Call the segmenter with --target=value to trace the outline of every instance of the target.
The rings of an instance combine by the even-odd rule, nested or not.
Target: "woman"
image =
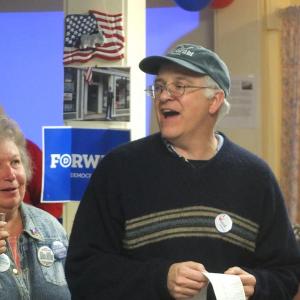
[[[0,267],[0,299],[33,299],[38,300],[57,299],[71,299],[64,273],[64,265],[68,243],[65,231],[59,222],[52,216],[46,212],[33,206],[23,203],[27,183],[31,177],[31,165],[29,157],[26,151],[26,142],[22,133],[15,122],[4,116],[0,116],[0,213],[5,213],[7,222],[0,222]]]
[[[32,162],[32,171],[33,175],[31,180],[27,185],[25,195],[23,201],[26,203],[31,204],[48,212],[57,218],[61,223],[62,219],[63,203],[41,203],[40,200],[41,193],[42,173],[42,152],[40,148],[34,143],[30,140],[26,138],[26,148]],[[0,105],[0,115],[5,115],[4,108]]]

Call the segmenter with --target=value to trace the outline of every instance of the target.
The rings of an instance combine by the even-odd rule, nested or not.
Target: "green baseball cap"
[[[143,59],[139,64],[139,68],[144,72],[150,74],[158,74],[159,70],[161,66],[167,63],[174,63],[194,72],[198,73],[202,75],[207,75],[217,82],[217,83],[224,92],[226,97],[228,96],[230,89],[230,78],[229,71],[226,65],[222,59],[214,52],[204,47],[198,45],[190,44],[182,44],[177,46],[164,56],[150,56]]]

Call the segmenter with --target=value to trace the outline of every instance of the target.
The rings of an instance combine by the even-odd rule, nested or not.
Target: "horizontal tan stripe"
[[[221,239],[245,249],[249,250],[250,252],[254,252],[255,247],[253,246],[249,246],[239,242],[240,241],[233,240],[223,235],[216,234],[210,233],[211,234],[203,233],[199,233],[184,233],[170,234],[167,236],[154,238],[154,239],[141,242],[137,244],[131,245],[124,245],[125,248],[129,250],[135,249],[141,247],[145,245],[151,244],[165,240],[173,238],[178,238],[197,237],[205,237]]]
[[[157,217],[154,216],[150,219],[149,219],[142,221],[137,222],[133,224],[126,224],[126,229],[131,230],[135,228],[142,227],[143,227],[149,224],[156,223],[161,223],[161,221],[164,221],[174,219],[180,219],[184,217],[194,217],[199,216],[212,217],[216,217],[215,213],[204,212],[200,211],[197,211],[193,212],[183,212],[177,213],[165,214],[161,216],[157,216]]]
[[[124,240],[124,244],[125,248],[135,248],[140,246],[138,245],[144,245],[149,243],[153,243],[153,240],[158,241],[163,240],[169,238],[170,235],[175,237],[180,236],[187,234],[195,236],[209,236],[211,235],[221,237],[236,244],[243,245],[243,247],[248,248],[255,249],[255,244],[232,233],[222,234],[218,233],[214,228],[204,227],[198,228],[200,227],[180,227],[180,228],[164,230],[150,234],[134,239],[129,240],[127,239]]]
[[[232,218],[234,223],[254,233],[258,233],[258,226],[254,223],[249,221],[234,214],[232,214],[226,211],[216,210],[214,208],[214,213],[209,211],[213,209],[207,209],[207,207],[201,206],[198,206],[190,208],[185,208],[181,210],[175,209],[177,210],[170,210],[162,212],[154,213],[127,221],[126,224],[126,230],[131,230],[139,227],[143,227],[149,224],[154,223],[160,223],[165,220],[178,219],[185,217],[210,217],[214,218],[220,213],[228,213]],[[255,224],[255,226],[252,225]]]

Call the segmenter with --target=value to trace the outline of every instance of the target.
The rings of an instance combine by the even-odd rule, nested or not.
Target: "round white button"
[[[38,249],[38,259],[40,263],[44,266],[49,267],[54,263],[54,254],[52,250],[47,246],[43,246]]]
[[[224,233],[229,232],[232,228],[232,224],[233,224],[232,220],[229,215],[223,213],[216,216],[215,221],[215,225],[218,231]]]
[[[9,257],[5,254],[4,253],[0,255],[0,272],[4,272],[8,270],[10,267],[10,261]]]

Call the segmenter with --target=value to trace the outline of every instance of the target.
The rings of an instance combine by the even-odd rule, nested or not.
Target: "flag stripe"
[[[98,58],[110,61],[113,61],[117,59],[121,59],[125,56],[123,54],[116,56],[118,55],[110,56],[105,55],[102,53],[94,53],[88,57],[84,59],[80,57],[77,57],[75,56],[69,59],[67,57],[65,60],[65,64],[78,63],[85,63],[89,61],[90,59],[94,58]]]
[[[124,37],[116,33],[112,34],[108,34],[104,32],[103,33],[106,39],[111,39],[109,40],[115,43],[117,43],[116,39],[122,42],[124,42]]]
[[[124,57],[124,54],[119,52],[107,52],[109,51],[104,52],[103,50],[97,50],[95,51],[91,51],[88,53],[80,53],[83,51],[76,51],[69,56],[65,56],[64,61],[65,59],[65,64],[80,62],[84,63],[89,61],[90,59],[95,58],[99,58],[107,60],[111,60],[120,59]]]
[[[87,68],[87,69],[84,74],[84,77],[88,84],[90,85],[92,82],[92,67],[91,67]]]
[[[110,27],[105,25],[101,25],[100,27],[99,25],[99,29],[103,31],[111,32],[115,32],[116,31],[120,33],[118,34],[122,34],[123,32],[123,28],[120,26]]]
[[[120,23],[118,24],[122,24],[123,19],[122,18],[114,19],[110,19],[104,18],[106,19],[102,18],[96,17],[97,22],[102,23],[115,24]]]
[[[71,58],[75,56],[85,58],[89,57],[95,53],[103,53],[105,55],[110,56],[114,57],[113,56],[117,55],[116,52],[121,52],[119,51],[105,50],[99,49],[95,49],[97,50],[89,51],[85,51],[83,54],[82,51],[73,51],[69,54],[71,55],[66,55],[66,58]]]
[[[112,44],[105,47],[98,47],[97,46],[96,51],[101,51],[105,53],[109,53],[113,54],[114,53],[119,52],[123,49],[123,45],[119,43],[118,44],[114,43],[110,43]],[[85,56],[95,51],[94,49],[93,49],[82,51],[76,48],[68,47],[65,52],[66,56],[74,55],[75,54]]]
[[[91,13],[95,15],[100,15],[102,16],[115,18],[118,17],[122,17],[122,13],[113,14],[109,14],[101,12],[94,10],[89,10],[89,13]]]

